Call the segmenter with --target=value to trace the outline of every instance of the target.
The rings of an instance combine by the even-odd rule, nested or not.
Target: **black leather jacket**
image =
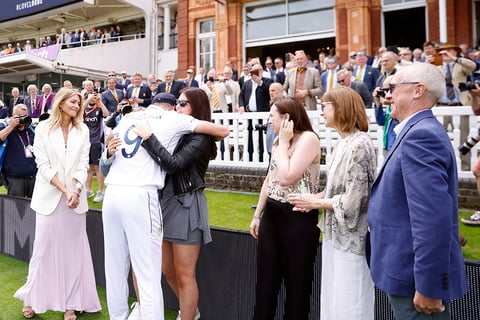
[[[172,179],[175,195],[191,192],[200,188],[204,188],[205,184],[204,176],[208,166],[214,142],[214,138],[207,135],[193,133],[181,137],[172,155],[167,150],[153,134],[146,140],[142,142],[142,145],[152,157],[168,174],[165,182],[168,183],[168,179]]]

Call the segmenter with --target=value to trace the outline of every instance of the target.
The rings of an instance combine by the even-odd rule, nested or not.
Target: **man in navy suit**
[[[102,98],[101,96],[102,103],[106,106],[110,113],[111,114],[117,111],[118,105],[123,99],[124,95],[123,94],[123,90],[118,89],[116,88],[117,82],[115,78],[111,77],[107,79],[107,88],[102,94]]]
[[[397,137],[372,187],[368,213],[371,242],[371,255],[370,264],[372,278],[377,287],[387,293],[396,319],[449,319],[449,302],[464,295],[468,289],[463,258],[459,241],[458,216],[458,180],[455,154],[451,142],[442,125],[434,116],[431,110],[443,93],[445,84],[442,72],[432,65],[423,62],[400,69],[395,75],[389,85],[390,90],[386,97],[391,99],[392,107],[391,116],[401,121],[395,128]]]
[[[368,59],[365,52],[357,52],[356,59],[356,64],[353,75],[359,80],[363,82],[367,87],[371,95],[376,87],[376,85],[379,75],[378,69],[377,69],[366,63]]]
[[[164,75],[165,81],[161,83],[158,87],[157,93],[165,92],[170,93],[174,95],[177,100],[179,98],[180,92],[185,86],[185,85],[182,81],[176,80],[175,81],[174,74],[174,70],[170,69],[166,69]]]
[[[363,101],[366,108],[372,108],[373,98],[372,94],[368,90],[366,86],[363,82],[356,80],[352,76],[351,70],[342,69],[337,72],[337,83],[343,86],[349,87],[357,92],[361,97]]]
[[[78,27],[77,29],[75,29],[71,36],[70,41],[71,48],[72,47],[79,47],[80,45],[80,39],[81,41],[80,35]]]
[[[199,87],[199,85],[198,81],[194,79],[194,74],[193,69],[189,69],[191,68],[187,69],[187,78],[185,78],[184,83],[184,87],[190,88],[191,87]]]
[[[271,79],[275,82],[277,82],[283,85],[285,81],[286,77],[286,71],[284,68],[283,64],[283,60],[281,57],[277,57],[274,61],[275,67],[275,75],[274,79]]]
[[[134,73],[132,77],[132,85],[128,88],[125,96],[129,101],[132,107],[148,107],[151,103],[152,97],[150,88],[146,85],[143,84],[143,76],[139,73]]]
[[[251,112],[269,112],[270,108],[270,97],[269,88],[273,80],[266,78],[262,78],[263,67],[259,64],[253,66],[251,72],[251,79],[245,82],[240,92],[239,99],[239,113],[242,113],[246,111]],[[249,161],[253,161],[253,125],[252,120],[249,120],[248,129],[248,145]],[[262,129],[259,135],[259,161],[263,162],[263,154],[264,150],[263,145],[263,136],[264,132]],[[261,125],[262,121],[258,121]],[[253,93],[254,97],[251,97]]]
[[[23,98],[19,96],[19,90],[17,87],[13,87],[11,91],[12,98],[10,99],[9,103],[8,112],[8,116],[11,117],[13,113],[13,109],[15,105],[24,103],[24,99]]]
[[[321,83],[325,93],[332,89],[338,86],[338,85],[336,77],[336,73],[339,69],[339,57],[337,56],[331,56],[326,59],[326,71],[324,71],[321,75]]]
[[[128,87],[130,86],[131,82],[126,71],[122,71],[121,74],[121,79],[118,81],[117,86],[116,88],[119,89],[123,90],[124,93],[126,93]]]

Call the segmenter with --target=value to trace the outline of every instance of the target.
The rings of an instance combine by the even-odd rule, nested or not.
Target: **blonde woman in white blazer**
[[[64,312],[64,320],[76,320],[75,311],[88,312],[98,312],[101,308],[96,289],[92,260],[86,230],[86,214],[88,206],[84,185],[87,177],[89,150],[89,130],[83,122],[83,98],[77,90],[62,88],[55,97],[50,118],[39,123],[36,129],[36,138],[34,144],[34,152],[38,169],[31,204],[32,209],[36,212],[36,226],[33,252],[30,262],[27,282],[13,295],[24,302],[23,314],[25,318],[31,318],[37,313],[43,313],[49,310]]]

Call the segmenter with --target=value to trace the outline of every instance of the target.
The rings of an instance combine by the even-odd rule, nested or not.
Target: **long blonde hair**
[[[80,108],[76,116],[71,119],[71,123],[73,127],[80,129],[83,122],[84,108],[82,95],[75,89],[61,88],[55,96],[54,99],[53,104],[49,118],[46,120],[49,127],[49,133],[61,126],[62,118],[62,112],[61,108],[65,101],[73,96],[77,95],[80,100]]]

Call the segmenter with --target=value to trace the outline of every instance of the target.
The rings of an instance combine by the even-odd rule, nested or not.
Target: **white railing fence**
[[[223,140],[224,148],[224,153],[220,152],[221,144],[217,141],[218,151],[217,158],[211,161],[209,165],[218,166],[262,168],[267,168],[269,156],[267,152],[265,135],[265,131],[255,129],[256,125],[266,124],[268,121],[269,113],[263,112],[247,112],[242,114],[236,113],[214,113],[212,117],[214,122],[229,125],[230,129],[230,133],[229,137]],[[480,117],[475,116],[470,106],[463,107],[434,107],[433,112],[441,124],[444,116],[452,116],[453,120],[453,131],[450,127],[448,133],[454,149],[457,160],[457,165],[459,169],[459,177],[470,178],[474,176],[470,171],[462,171],[461,167],[460,154],[457,148],[465,142],[460,140],[460,116],[469,116],[469,132],[468,137],[473,137],[478,135],[478,128],[480,124]],[[325,158],[326,164],[321,164],[321,169],[325,170],[327,165],[331,159],[332,149],[339,137],[338,133],[333,129],[325,127],[324,119],[321,115],[321,111],[318,110],[314,111],[307,111],[314,129],[320,137],[321,151]],[[383,141],[383,126],[378,126],[376,123],[373,109],[366,109],[369,120],[369,134],[376,147],[378,168],[380,168],[384,160]],[[248,146],[248,131],[249,119],[252,123],[253,161],[249,161]],[[470,154],[470,168],[473,168],[477,160],[480,143],[471,148]],[[259,135],[263,134],[263,162],[259,161],[260,157],[259,150]]]

